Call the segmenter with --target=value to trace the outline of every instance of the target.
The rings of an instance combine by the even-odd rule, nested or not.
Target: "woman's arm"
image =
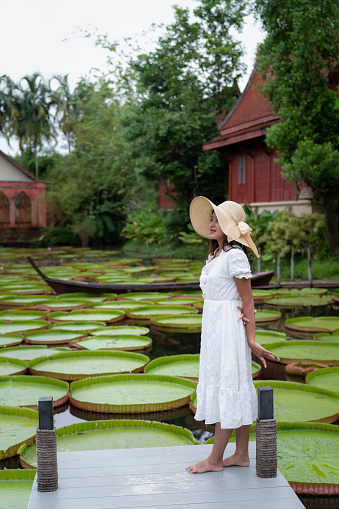
[[[257,343],[255,341],[255,317],[254,302],[252,294],[251,283],[250,279],[244,278],[240,279],[233,277],[242,301],[243,312],[245,316],[249,320],[246,325],[247,341],[250,348],[253,353],[260,359],[263,364],[265,368],[267,367],[265,358],[272,360],[276,360],[273,354]]]

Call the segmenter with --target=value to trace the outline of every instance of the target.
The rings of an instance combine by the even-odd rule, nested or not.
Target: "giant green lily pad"
[[[29,370],[32,374],[51,377],[69,381],[78,380],[89,377],[119,373],[141,372],[150,359],[143,354],[117,351],[73,351],[53,355],[48,358],[44,357],[33,360],[29,364]]]
[[[282,422],[289,422],[316,421],[330,423],[335,422],[339,416],[339,394],[333,392],[299,383],[269,380],[263,381],[254,381],[255,387],[269,386],[273,388],[274,414],[277,421]]]
[[[281,317],[282,316],[280,312],[274,311],[262,310],[258,310],[256,314],[255,315],[255,321],[257,324],[261,324],[277,322]]]
[[[69,351],[69,349],[64,347],[54,348],[49,348],[45,345],[29,345],[25,346],[12,347],[0,349],[0,356],[15,359],[19,359],[25,361],[29,361],[42,356],[48,356],[65,351]]]
[[[309,296],[303,295],[305,296],[277,296],[273,298],[266,300],[265,303],[270,305],[290,308],[310,306],[325,306],[331,303],[331,296]]]
[[[124,325],[126,326],[111,326],[102,328],[98,328],[90,331],[91,335],[97,336],[104,335],[114,336],[131,335],[146,335],[151,331],[146,327]]]
[[[277,422],[277,450],[278,468],[296,493],[312,495],[334,495],[339,494],[339,457],[337,451],[337,446],[339,438],[339,431],[338,426],[320,423],[301,423],[295,422],[289,423]],[[250,441],[256,441],[255,425],[251,426]],[[213,437],[205,443],[215,443]],[[236,438],[232,436],[229,442],[234,442]],[[332,499],[328,499],[330,505]]]
[[[47,377],[31,376],[2,376],[0,379],[0,405],[6,405],[25,406],[37,409],[39,398],[45,396],[53,396],[53,407],[59,406],[67,402],[68,398],[68,392],[69,388],[67,383],[60,380],[55,380]]]
[[[48,317],[47,316],[46,313],[36,310],[13,309],[2,311],[0,311],[0,321],[25,321],[33,319],[34,320],[42,320]]]
[[[275,343],[267,345],[267,349],[273,353],[280,363],[285,364],[290,364],[302,360],[305,362],[316,362],[326,364],[332,366],[339,365],[339,344],[331,342],[322,342],[302,340],[300,341],[288,341],[279,343]]]
[[[104,421],[95,421],[75,424],[57,429],[58,452],[98,450],[106,450],[109,443],[111,449],[117,449],[180,446],[194,445],[196,443],[193,434],[188,430],[178,426],[155,422],[139,420],[106,420]],[[21,465],[27,468],[36,467],[36,447],[35,443],[30,446],[22,445],[19,452]]]
[[[105,322],[95,321],[80,321],[82,322],[74,321],[65,322],[65,323],[62,322],[58,323],[52,323],[49,329],[51,331],[58,331],[65,330],[74,332],[77,331],[89,332],[93,335],[93,330],[100,328],[106,327]]]
[[[75,332],[64,330],[49,330],[26,333],[24,338],[26,343],[33,344],[41,345],[42,344],[47,345],[68,344],[73,341],[78,340],[85,337],[88,334],[80,332]]]
[[[269,330],[265,331],[261,330],[256,330],[255,337],[257,343],[261,345],[265,345],[270,344],[286,341],[286,335],[287,334]]]
[[[124,299],[141,300],[147,299],[152,300],[152,298],[162,297],[166,297],[169,298],[174,295],[173,293],[153,292],[131,292],[129,293],[121,294],[117,297],[120,299]]]
[[[9,469],[11,470],[0,470],[0,498],[2,507],[8,509],[27,509],[30,496],[35,475],[35,471],[33,470]]]
[[[275,291],[273,290],[268,290],[252,289],[252,293],[253,299],[256,305],[257,304],[262,303],[268,299],[272,298],[272,297],[275,293]]]
[[[310,373],[306,375],[306,383],[312,386],[332,391],[339,393],[339,367],[332,367],[326,368],[319,369]]]
[[[95,310],[91,309],[86,309],[84,310],[74,310],[69,313],[63,312],[53,312],[48,315],[48,319],[52,322],[56,322],[85,321],[102,321],[107,323],[111,323],[119,321],[125,319],[125,313],[121,311],[116,310],[116,311]]]
[[[47,296],[25,295],[22,296],[14,295],[9,296],[9,295],[2,298],[0,296],[0,300],[2,304],[7,305],[19,307],[17,306],[27,306],[44,305],[45,300]]]
[[[0,427],[1,431],[0,436],[0,460],[15,456],[20,445],[24,442],[33,443],[37,425],[39,424],[39,415],[37,411],[30,409],[23,409],[12,406],[0,406]]]
[[[158,375],[142,374],[132,375],[119,375],[107,377],[100,377],[78,381],[71,384],[71,389],[70,402],[76,407],[91,411],[110,413],[143,413],[154,412],[176,408],[186,405],[195,393],[196,383],[192,381],[174,377]]]
[[[252,374],[252,378],[254,379],[260,376],[261,372],[261,368],[260,364],[257,363],[253,361],[251,363]]]
[[[18,359],[13,359],[5,357],[0,357],[0,376],[13,375],[25,374],[26,372],[28,367],[27,362],[22,361]]]
[[[296,493],[301,494],[303,493],[313,495],[330,495],[339,494],[339,458],[337,446],[339,438],[339,433],[338,426],[312,423],[292,423],[290,424],[278,424],[277,440],[278,456],[278,467],[280,471],[288,481]]]
[[[21,344],[23,340],[23,337],[18,335],[4,334],[0,334],[0,347],[6,347],[15,346]]]
[[[0,334],[6,334],[19,333],[23,334],[29,331],[32,331],[46,329],[48,326],[48,322],[41,320],[31,320],[27,321],[16,321],[8,322],[0,321]]]
[[[134,309],[126,314],[129,318],[136,319],[149,320],[154,317],[167,315],[168,316],[187,315],[185,314],[191,315],[198,312],[198,310],[192,307],[188,306],[174,306],[157,305],[153,306],[144,306]]]
[[[322,341],[339,342],[339,332],[331,334],[329,333],[318,333],[314,335],[314,339],[318,341]]]
[[[129,311],[140,307],[140,302],[135,300],[116,300],[112,301],[106,301],[99,304],[92,305],[92,309],[101,310],[122,310],[125,312],[129,312]],[[145,302],[143,302],[143,305],[152,305]]]
[[[103,301],[109,296],[115,299],[116,295],[117,294],[93,294],[82,292],[73,292],[75,293],[63,294],[57,298],[64,300],[62,301],[67,301],[82,300],[94,303],[98,303]]]
[[[199,372],[199,354],[183,354],[181,355],[176,355],[160,357],[150,362],[144,369],[145,373],[156,375],[160,375],[177,376],[194,380],[198,380]]]
[[[198,314],[195,315],[191,314],[190,315],[172,316],[161,316],[151,319],[151,325],[160,330],[179,331],[185,330],[185,332],[196,332],[201,330],[202,320],[202,315]]]
[[[45,299],[43,305],[47,307],[53,311],[70,311],[76,309],[80,309],[85,308],[92,303],[87,300],[73,299],[73,300],[54,297],[49,296],[49,297]]]
[[[147,337],[134,335],[110,336],[103,336],[99,335],[97,336],[91,337],[78,341],[72,342],[71,346],[75,346],[80,349],[97,350],[118,350],[127,351],[142,350],[150,348],[152,345],[152,339]],[[0,354],[1,356],[1,349]]]
[[[303,317],[288,319],[285,322],[285,328],[289,330],[301,332],[305,333],[328,332],[339,332],[339,317],[330,317],[324,316],[315,318],[311,317]]]

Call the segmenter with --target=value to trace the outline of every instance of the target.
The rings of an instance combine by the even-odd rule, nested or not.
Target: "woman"
[[[246,250],[251,249],[259,257],[257,250],[250,235],[251,229],[245,222],[245,212],[239,204],[228,200],[217,206],[205,197],[197,197],[191,202],[190,213],[192,225],[198,234],[211,240],[209,255],[201,274],[200,283],[203,292],[204,302],[202,325],[199,379],[197,390],[197,408],[195,419],[210,424],[215,423],[215,437],[212,452],[208,458],[192,466],[186,468],[189,473],[202,473],[208,471],[221,471],[223,467],[232,465],[249,466],[248,446],[250,426],[257,416],[256,392],[252,380],[251,351],[266,365],[265,358],[275,360],[274,355],[255,342],[255,313],[250,280],[251,272]],[[236,452],[230,457],[223,461],[223,453],[234,428],[236,437]],[[241,305],[244,314],[249,321],[246,325],[239,319]]]

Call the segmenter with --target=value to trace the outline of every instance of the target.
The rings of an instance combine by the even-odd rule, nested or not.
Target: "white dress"
[[[200,421],[204,420],[206,424],[221,422],[221,428],[230,429],[251,424],[257,417],[257,407],[256,392],[252,381],[251,358],[251,351],[247,343],[246,328],[240,318],[240,312],[237,308],[241,303],[241,299],[234,281],[233,277],[249,279],[251,275],[250,266],[246,255],[241,249],[228,247],[227,251],[222,250],[217,258],[209,259],[202,270],[200,281],[200,285],[203,292],[204,303],[202,321],[199,379],[197,390],[197,408],[195,419]]]

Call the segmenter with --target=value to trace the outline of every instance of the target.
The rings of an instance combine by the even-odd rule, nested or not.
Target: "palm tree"
[[[24,145],[26,138],[25,129],[20,118],[20,99],[18,92],[17,84],[9,77],[7,75],[3,75],[0,79],[0,130],[10,144],[10,139],[14,137],[18,139],[20,151],[22,156],[24,149]]]
[[[56,105],[56,117],[58,124],[66,139],[69,153],[71,152],[72,144],[73,141],[72,136],[74,129],[74,124],[77,118],[76,111],[75,99],[74,95],[71,91],[68,79],[68,74],[66,75],[54,75],[51,81],[56,80],[58,84],[56,89],[54,92],[54,98]]]
[[[22,130],[24,133],[24,143],[30,142],[33,147],[35,163],[35,174],[37,180],[39,176],[38,171],[38,148],[41,147],[44,140],[50,140],[55,134],[53,122],[52,109],[55,105],[55,101],[49,85],[38,72],[32,75],[23,77],[17,86],[17,92],[18,100],[17,109]]]

